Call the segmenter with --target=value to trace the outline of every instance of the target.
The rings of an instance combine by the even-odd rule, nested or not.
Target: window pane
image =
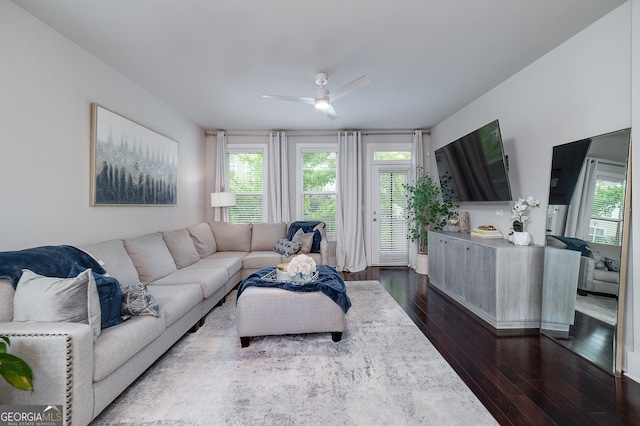
[[[336,230],[337,177],[336,168],[336,152],[330,152],[321,151],[317,152],[302,152],[302,201],[302,220],[317,220],[325,222],[326,226],[326,231],[328,236],[335,236]]]
[[[323,191],[336,191],[336,152],[303,152],[303,192],[314,191],[314,192]]]
[[[305,194],[302,199],[303,203],[303,220],[318,220],[326,222],[326,230],[327,234],[335,234],[336,224],[336,194],[317,194],[311,195]]]
[[[589,227],[589,234],[588,239],[592,242],[615,245],[621,245],[622,237],[622,224],[624,208],[624,196],[625,190],[623,181],[618,179],[599,176],[597,177]]]
[[[375,151],[374,154],[374,160],[411,160],[411,151]]]
[[[236,206],[229,208],[230,219],[230,223],[254,223],[263,221],[263,157],[262,153],[250,152],[231,152],[228,154],[229,174],[229,191],[236,193]]]
[[[380,261],[387,263],[404,263],[408,262],[409,241],[407,237],[408,230],[407,229],[406,194],[407,172],[401,171],[393,171],[383,172],[381,171],[379,175],[379,213],[378,217]]]

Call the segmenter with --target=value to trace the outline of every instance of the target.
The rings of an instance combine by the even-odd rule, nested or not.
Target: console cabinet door
[[[428,274],[430,282],[432,282],[443,285],[444,271],[445,263],[444,265],[445,253],[445,241],[447,238],[440,235],[429,233],[428,254],[428,261],[429,263]]]

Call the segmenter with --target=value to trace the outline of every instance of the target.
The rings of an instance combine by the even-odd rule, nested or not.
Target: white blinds
[[[407,237],[406,188],[409,173],[401,171],[381,171],[379,174],[379,194],[380,201],[378,218],[379,222],[379,241],[380,261],[385,264],[407,264],[409,259],[409,241]]]

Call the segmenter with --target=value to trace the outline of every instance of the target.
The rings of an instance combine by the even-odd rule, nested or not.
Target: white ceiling
[[[205,129],[250,130],[287,129],[399,129],[430,128],[565,41],[624,2],[619,0],[172,0],[13,0],[20,6]],[[372,76],[372,84],[348,95],[332,104],[341,118],[332,121],[309,105],[261,98],[261,93],[312,97],[315,89],[314,74],[319,71],[329,72],[329,90],[337,88],[364,74]]]

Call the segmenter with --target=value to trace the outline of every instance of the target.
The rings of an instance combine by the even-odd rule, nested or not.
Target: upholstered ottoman
[[[345,325],[345,312],[351,304],[344,290],[344,298],[348,303],[345,309],[321,291],[293,291],[283,288],[278,288],[277,284],[271,287],[262,281],[258,280],[262,286],[245,285],[255,274],[258,278],[266,270],[261,270],[249,277],[240,285],[236,313],[237,331],[242,347],[247,347],[251,337],[258,336],[331,332],[333,341],[337,342],[341,340]],[[345,283],[340,279],[343,288]]]

